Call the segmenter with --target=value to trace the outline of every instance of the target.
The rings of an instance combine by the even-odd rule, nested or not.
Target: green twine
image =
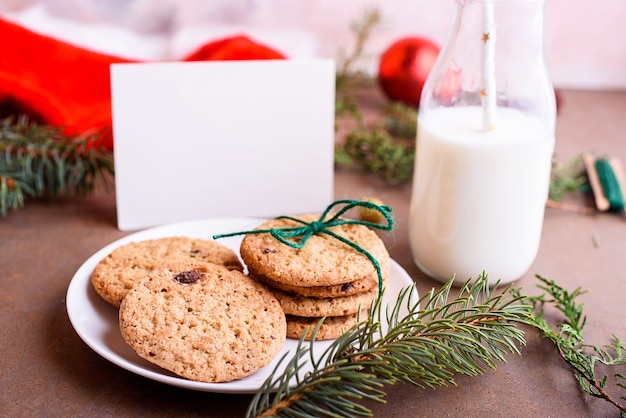
[[[269,233],[276,239],[282,243],[296,249],[303,248],[310,237],[314,235],[325,234],[334,238],[351,247],[368,258],[375,268],[378,276],[378,287],[379,295],[382,295],[383,280],[380,265],[374,256],[357,244],[333,232],[329,228],[342,225],[354,224],[387,231],[391,231],[394,227],[394,221],[391,214],[392,208],[388,206],[380,205],[370,201],[365,201],[345,199],[335,201],[328,206],[317,220],[309,223],[299,219],[287,216],[279,216],[274,219],[288,219],[299,223],[303,226],[294,227],[262,229],[214,235],[213,239],[246,234],[254,234]],[[345,212],[356,207],[361,207],[377,211],[383,215],[387,222],[386,224],[381,224],[365,221],[349,219],[339,219]],[[335,207],[343,205],[331,218],[325,219]]]
[[[625,207],[624,197],[618,180],[609,162],[606,158],[602,158],[595,161],[595,168],[605,196],[609,203],[609,209],[612,211],[623,211]]]

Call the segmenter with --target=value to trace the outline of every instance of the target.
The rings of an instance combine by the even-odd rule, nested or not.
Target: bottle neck
[[[545,0],[456,0],[456,12],[448,38],[428,79],[422,93],[420,112],[439,106],[483,106],[485,110],[485,127],[489,125],[490,109],[498,107],[513,107],[538,117],[549,127],[554,127],[555,120],[554,90],[550,81],[544,55],[543,34]]]

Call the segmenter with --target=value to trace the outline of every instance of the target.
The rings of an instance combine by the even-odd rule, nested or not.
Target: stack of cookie
[[[313,330],[321,319],[325,318],[315,337],[316,341],[337,338],[367,314],[371,304],[378,294],[378,276],[375,266],[365,255],[329,235],[322,233],[311,236],[302,248],[296,249],[282,243],[268,233],[247,234],[241,243],[240,254],[252,278],[268,286],[280,303],[287,317],[287,337],[311,339]],[[387,279],[390,273],[390,259],[385,245],[375,232],[363,225],[343,224],[329,229],[370,253],[379,263],[383,279]],[[301,227],[301,223],[288,219],[283,218],[267,221],[256,229]],[[307,222],[316,221],[320,215],[304,215],[297,218]]]

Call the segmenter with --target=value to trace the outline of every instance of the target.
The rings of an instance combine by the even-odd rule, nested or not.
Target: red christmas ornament
[[[419,37],[405,37],[395,42],[381,55],[378,74],[378,82],[384,93],[388,99],[401,102],[415,107],[419,105],[421,91],[428,75],[432,69],[439,53],[440,47],[430,40]]]

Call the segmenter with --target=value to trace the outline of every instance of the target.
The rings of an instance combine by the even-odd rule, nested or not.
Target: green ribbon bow
[[[316,221],[310,222],[287,216],[279,216],[274,219],[289,219],[302,225],[293,227],[262,229],[214,235],[212,239],[248,234],[255,234],[268,233],[282,243],[296,249],[303,248],[310,237],[314,235],[325,234],[334,238],[351,247],[368,258],[377,271],[379,296],[382,292],[383,280],[379,262],[375,257],[362,247],[330,230],[332,227],[351,224],[361,225],[380,230],[391,231],[394,227],[394,221],[392,215],[392,207],[380,205],[370,201],[344,199],[335,201],[328,206]],[[387,224],[380,224],[367,221],[348,219],[341,219],[341,215],[356,207],[360,207],[377,211],[385,218]],[[343,205],[334,215],[326,219],[334,208]]]

